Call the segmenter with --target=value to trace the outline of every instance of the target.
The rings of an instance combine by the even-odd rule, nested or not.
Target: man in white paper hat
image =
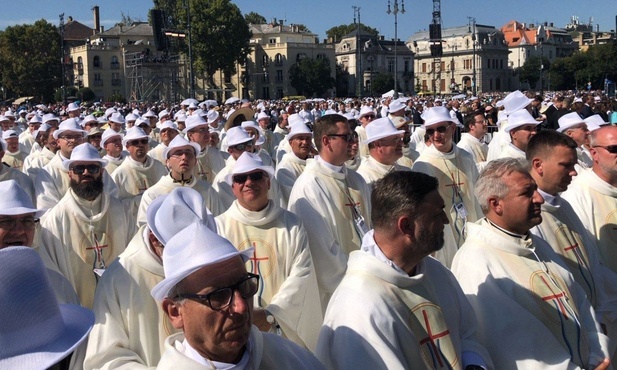
[[[197,191],[187,187],[181,187],[154,200],[147,211],[147,224],[141,226],[125,250],[107,270],[97,286],[93,308],[96,320],[88,345],[88,349],[84,365],[84,369],[128,367],[156,367],[162,354],[163,344],[166,337],[179,331],[173,327],[157,302],[151,297],[150,290],[164,279],[162,256],[165,245],[170,238],[192,223],[199,221],[205,222],[213,231],[217,229],[210,211],[203,207],[203,199]]]
[[[312,157],[313,147],[313,136],[311,131],[306,124],[297,124],[292,126],[288,135],[287,139],[291,148],[290,152],[284,154],[281,160],[276,167],[275,177],[280,186],[286,202],[288,201],[294,184],[297,179],[305,169],[307,159]]]
[[[108,121],[109,128],[110,128],[118,133],[123,134],[125,133],[124,126],[126,122],[126,121],[122,113],[118,112],[114,112],[109,116]]]
[[[301,218],[309,236],[309,243],[317,276],[323,311],[327,306],[329,299],[341,280],[346,268],[347,257],[352,250],[358,249],[363,236],[370,229],[370,189],[362,177],[354,171],[348,171],[344,164],[350,157],[351,147],[354,143],[355,137],[344,117],[337,114],[323,116],[316,121],[314,132],[315,143],[320,155],[308,160],[305,170],[297,179],[290,195],[289,210]]]
[[[425,174],[409,171],[390,173],[377,182],[371,195],[374,227],[363,239],[361,250],[351,252],[346,274],[330,301],[315,353],[328,368],[343,369],[454,369],[492,369],[489,354],[475,338],[476,326],[475,315],[455,278],[447,268],[429,256],[444,245],[443,229],[448,220],[444,212],[444,203],[439,194],[437,180]]]
[[[24,146],[26,153],[30,153],[35,142],[34,132],[39,128],[42,123],[42,117],[36,114],[27,122],[27,129],[22,132],[19,136],[19,143]]]
[[[99,122],[95,116],[91,114],[84,117],[84,118],[80,123],[84,130],[89,131],[93,128],[95,127],[99,127]]]
[[[44,123],[39,128],[36,133],[36,142],[35,146],[40,146],[41,150],[33,150],[25,160],[24,163],[23,172],[31,176],[34,180],[38,171],[39,171],[52,160],[59,149],[57,141],[53,136],[53,132],[58,128],[56,128]]]
[[[27,193],[29,197],[33,200],[35,199],[35,193],[34,184],[31,178],[26,174],[17,169],[10,166],[4,162],[4,158],[7,151],[7,142],[0,138],[0,182],[11,180],[15,180]]]
[[[161,143],[147,153],[153,158],[165,165],[166,159],[163,154],[172,140],[178,135],[177,125],[171,120],[167,120],[162,123],[158,126],[159,132],[159,142]]]
[[[40,171],[35,180],[36,205],[40,207],[50,209],[54,207],[65,194],[69,188],[69,180],[68,171],[63,163],[70,159],[74,148],[84,142],[86,133],[74,118],[69,118],[61,123],[58,129],[53,131],[53,137],[58,141],[59,149],[56,154],[48,164],[43,167],[44,171]],[[117,196],[118,190],[106,171],[102,173],[105,188],[107,193],[112,196]]]
[[[101,138],[101,146],[105,151],[105,155],[102,157],[108,161],[106,168],[106,170],[110,175],[122,164],[126,157],[127,153],[123,151],[123,147],[122,142],[123,142],[122,135],[116,131],[111,128],[108,128],[102,133]]]
[[[71,103],[69,103],[66,109],[66,113],[67,111],[68,113],[69,118],[78,118],[81,114],[81,109],[77,103],[73,102]]]
[[[2,131],[2,139],[6,144],[3,162],[11,167],[16,169],[20,171],[22,170],[24,161],[28,154],[26,150],[25,146],[19,143],[19,137],[18,133],[14,129]]]
[[[368,105],[364,105],[360,110],[358,120],[360,123],[360,125],[356,126],[355,130],[358,134],[359,146],[359,155],[363,158],[369,157],[368,145],[363,143],[367,140],[366,129],[367,125],[372,122],[376,118],[376,114],[373,108]]]
[[[278,144],[271,129],[271,120],[270,116],[265,111],[261,111],[257,116],[256,120],[266,140],[262,147],[264,149],[269,153],[272,158],[275,158],[276,153],[275,148]]]
[[[499,112],[497,125],[499,126],[499,131],[493,134],[493,138],[489,144],[489,150],[487,156],[487,162],[500,157],[501,152],[511,143],[510,135],[503,129],[508,126],[508,121],[507,117],[516,111],[529,109],[531,103],[533,99],[527,97],[520,91],[517,90],[507,95],[503,100],[498,101],[495,106],[498,108],[503,108],[503,110]]]
[[[100,128],[96,127],[92,127],[88,132],[86,136],[86,141],[95,147],[99,153],[100,157],[104,157],[107,153],[105,149],[101,143],[103,131]]]
[[[107,266],[124,250],[134,232],[134,222],[128,219],[124,205],[114,196],[110,196],[104,185],[103,178],[104,168],[107,162],[99,156],[95,148],[87,142],[74,149],[70,160],[63,162],[70,184],[70,188],[54,207],[45,216],[41,224],[41,246],[40,253],[50,261],[54,267],[66,277],[75,289],[82,304],[87,307],[92,307],[94,292],[97,282]]]
[[[314,351],[319,327],[313,324],[322,321],[322,317],[316,278],[308,243],[308,238],[299,218],[292,213],[282,208],[268,197],[268,190],[274,171],[270,166],[264,165],[259,156],[246,152],[239,157],[227,179],[231,186],[236,199],[228,210],[216,218],[218,232],[240,250],[254,248],[251,260],[247,262],[247,271],[260,275],[260,290],[254,300],[253,323],[263,331],[279,332],[294,342]]]
[[[111,175],[112,180],[115,182],[119,189],[119,193],[118,197],[125,205],[127,209],[129,219],[136,220],[138,210],[142,195],[147,189],[155,184],[168,173],[164,165],[147,155],[148,149],[148,143],[150,138],[140,127],[134,126],[127,131],[127,133],[120,144],[127,148],[128,154],[122,163]]]
[[[475,182],[478,177],[478,169],[472,156],[465,151],[458,148],[453,142],[453,136],[456,129],[456,123],[451,117],[447,108],[437,106],[425,110],[423,116],[426,133],[430,138],[432,145],[426,148],[412,166],[412,170],[425,173],[438,179],[439,185],[439,191],[446,204],[446,212],[449,222],[449,228],[456,244],[452,246],[448,241],[449,236],[448,230],[445,231],[446,237],[446,244],[437,257],[449,268],[455,250],[464,242],[465,234],[464,227],[467,222],[476,222],[482,214],[473,192]]]
[[[593,167],[593,160],[590,151],[585,147],[589,145],[589,140],[590,132],[585,121],[575,111],[562,116],[558,120],[559,127],[556,130],[565,134],[572,138],[577,144],[577,157],[578,159],[577,172]]]
[[[15,370],[48,369],[65,369],[78,370],[83,368],[84,344],[93,325],[94,317],[92,311],[77,304],[66,304],[57,300],[54,296],[54,281],[50,279],[42,260],[33,249],[25,246],[0,249],[0,299],[12,302],[1,306],[0,336],[3,342],[0,348],[0,368]]]
[[[224,206],[225,210],[229,208],[235,199],[231,186],[227,181],[227,176],[232,170],[237,159],[245,152],[252,152],[253,144],[253,137],[248,134],[249,133],[239,126],[229,128],[227,133],[228,151],[230,155],[226,162],[226,166],[217,174],[212,185],[218,194]],[[286,209],[286,203],[284,198],[281,193],[280,187],[274,178],[272,178],[269,193],[269,197],[275,201],[282,207]]]
[[[380,118],[370,123],[366,128],[367,138],[364,143],[369,147],[369,157],[361,163],[357,171],[369,185],[380,179],[390,172],[395,171],[410,170],[410,168],[397,164],[397,160],[403,156],[403,137],[406,131],[397,129],[389,118]]]
[[[535,135],[539,123],[525,108],[512,113],[508,116],[508,120],[503,129],[504,133],[509,135],[510,139],[510,144],[503,148],[498,158],[512,158],[525,159],[527,146],[532,136]]]
[[[472,112],[465,117],[464,130],[458,143],[456,144],[459,148],[464,150],[471,154],[479,170],[480,171],[486,163],[488,151],[488,145],[484,142],[484,138],[487,132],[488,122],[482,110],[477,110],[479,111]]]
[[[262,146],[265,142],[265,139],[261,133],[261,129],[255,121],[250,120],[248,121],[243,121],[240,126],[246,131],[253,137],[253,150],[252,152],[259,155],[265,165],[268,165],[274,168],[275,164],[272,157],[270,155]]]
[[[166,159],[166,166],[169,170],[169,174],[161,178],[158,182],[147,189],[142,195],[137,215],[137,222],[138,226],[143,225],[146,221],[147,210],[152,201],[162,195],[170,193],[174,189],[180,187],[189,187],[199,192],[203,198],[205,206],[215,215],[219,215],[227,209],[216,192],[209,183],[194,176],[194,168],[196,164],[196,157],[200,150],[200,146],[196,143],[190,142],[178,134],[170,143],[163,154]]]
[[[259,276],[247,273],[245,264],[254,250],[250,249],[240,252],[228,241],[198,222],[189,226],[177,234],[167,243],[163,252],[165,279],[152,290],[153,297],[158,301],[162,301],[162,307],[175,329],[181,329],[182,333],[170,336],[165,342],[165,351],[156,369],[204,369],[232,367],[258,369],[324,369],[322,365],[306,350],[274,334],[260,332],[252,323],[252,300],[259,288]]]
[[[209,144],[210,140],[209,126],[206,120],[200,114],[193,114],[186,119],[186,127],[184,131],[188,140],[197,144],[201,147],[197,157],[197,163],[194,174],[202,180],[212,184],[216,175],[224,166],[224,159],[218,150],[210,150]],[[217,169],[213,169],[213,165],[217,165]]]

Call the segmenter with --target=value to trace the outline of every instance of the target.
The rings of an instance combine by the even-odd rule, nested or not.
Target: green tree
[[[6,90],[8,96],[34,96],[36,100],[48,102],[53,100],[55,90],[61,85],[61,78],[62,72],[60,60],[60,36],[57,28],[53,25],[42,19],[31,25],[19,25],[8,27],[0,33],[0,68],[1,84]]]
[[[134,19],[129,15],[124,14],[124,12],[121,12],[121,21],[115,24],[115,26],[129,26],[134,23],[137,22],[141,22],[141,20],[136,18]]]
[[[84,88],[80,88],[77,92],[76,95],[80,101],[85,102],[92,101],[94,100],[96,96],[93,90],[88,87],[82,87]]]
[[[248,24],[237,6],[229,0],[187,0],[190,9],[192,55],[196,74],[205,74],[205,78],[211,87],[216,88],[213,76],[219,70],[235,72],[237,63],[243,63],[250,50],[249,42],[252,35],[249,29]],[[184,4],[184,0],[154,0],[155,8],[164,10],[172,28],[181,29],[187,29],[187,10]],[[188,53],[188,37],[183,47],[183,52]]]
[[[78,91],[77,87],[73,86],[66,86],[65,89],[65,95],[66,97],[73,96],[77,96],[77,91]],[[56,102],[62,102],[63,98],[62,93],[62,87],[61,87],[56,90],[54,94],[54,98]]]
[[[379,73],[373,77],[372,82],[372,91],[374,95],[380,95],[393,89],[394,83],[394,79],[392,75],[388,73]]]
[[[244,16],[247,23],[252,24],[266,24],[267,22],[266,18],[260,14],[255,12],[250,12]]]
[[[298,95],[303,95],[309,97],[323,97],[327,90],[335,86],[335,81],[331,74],[331,70],[328,58],[320,58],[316,59],[304,58],[290,67],[289,71],[290,85],[296,90]]]
[[[344,36],[348,34],[356,31],[359,25],[353,23],[346,25],[342,25],[336,26],[331,28],[326,31],[326,35],[328,39],[332,39],[335,43],[336,42],[340,41]],[[374,36],[378,36],[379,32],[377,29],[370,27],[360,22],[360,29]]]
[[[336,93],[337,97],[345,97],[349,96],[348,92],[349,84],[349,79],[350,75],[348,71],[344,69],[342,64],[336,64]]]
[[[523,65],[520,70],[520,78],[521,82],[527,82],[532,90],[536,85],[542,76],[546,85],[546,80],[549,76],[550,62],[546,57],[542,58],[537,56],[532,56],[527,59]]]

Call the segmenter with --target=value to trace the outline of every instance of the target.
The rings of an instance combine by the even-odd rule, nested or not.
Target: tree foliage
[[[350,73],[345,69],[342,64],[336,64],[336,97],[345,97],[349,96],[348,92],[349,84]]]
[[[611,44],[604,44],[592,46],[585,52],[576,52],[572,56],[555,60],[551,66],[550,73],[550,81],[552,89],[563,90],[579,88],[583,89],[587,82],[592,82],[592,89],[600,89],[604,88],[604,80],[608,79],[613,81],[617,81],[617,47]]]
[[[252,35],[249,29],[248,24],[237,6],[229,0],[188,0],[190,15],[190,24],[192,51],[195,72],[204,74],[211,87],[216,87],[213,78],[214,73],[218,70],[228,71],[233,73],[236,69],[236,63],[243,63],[250,50],[249,42]],[[154,0],[155,7],[165,11],[166,15],[171,26],[177,29],[188,29],[186,8],[183,0]],[[188,54],[188,37],[184,46],[182,50]]]
[[[545,81],[548,76],[547,74],[550,64],[550,63],[546,57],[542,58],[537,56],[532,56],[527,59],[523,65],[520,70],[520,81],[529,83],[529,86],[533,89],[541,78],[543,73],[547,73],[543,76]]]
[[[134,23],[139,22],[141,22],[141,20],[137,18],[133,18],[129,15],[128,15],[123,12],[121,12],[121,21],[115,24],[115,26],[129,26]]]
[[[85,102],[92,101],[94,100],[96,96],[93,90],[88,87],[82,87],[84,88],[80,88],[77,92],[76,95],[80,101]]]
[[[244,16],[247,23],[252,24],[266,24],[267,22],[266,18],[260,14],[255,12],[250,12]]]
[[[344,36],[357,30],[358,26],[355,22],[347,25],[342,25],[336,26],[331,28],[326,31],[326,35],[328,39],[332,39],[335,43],[336,42],[340,41]],[[371,34],[374,36],[378,36],[379,32],[377,29],[368,26],[360,22],[360,29]]]
[[[44,20],[40,20],[31,25],[19,25],[8,27],[0,33],[0,69],[1,83],[7,92],[7,97],[34,96],[36,100],[48,102],[53,100],[54,92],[61,84],[62,69],[60,61],[60,51],[61,39],[57,27]]]
[[[65,89],[65,97],[69,97],[71,96],[76,97],[77,95],[78,88],[74,86],[66,86]],[[62,87],[61,87],[56,90],[54,94],[54,98],[56,102],[63,102]]]
[[[372,91],[373,95],[380,95],[389,91],[393,89],[394,83],[394,79],[392,75],[388,73],[379,73],[372,78]]]
[[[335,86],[335,81],[331,74],[330,64],[327,58],[320,58],[316,59],[304,58],[290,67],[289,71],[290,85],[296,90],[298,95],[303,95],[309,97],[323,97],[327,90]]]

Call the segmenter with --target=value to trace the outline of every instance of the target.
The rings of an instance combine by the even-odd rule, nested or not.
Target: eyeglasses
[[[148,144],[149,140],[150,139],[143,138],[145,139],[138,139],[132,140],[127,142],[127,145],[131,146],[136,146],[141,144],[142,145]]]
[[[87,170],[89,174],[97,174],[101,171],[101,166],[99,165],[94,164],[91,164],[87,165],[76,165],[71,167],[70,169],[73,173],[77,175],[81,175]]]
[[[234,292],[238,291],[243,299],[250,299],[255,295],[259,287],[259,276],[248,272],[248,276],[239,281],[234,285],[219,289],[205,295],[195,294],[179,294],[173,298],[174,300],[181,299],[189,299],[198,301],[198,302],[207,306],[216,311],[222,310],[228,307],[231,303],[234,296]]]
[[[205,134],[209,133],[209,129],[205,127],[202,127],[202,128],[190,130],[191,133],[196,133]]]
[[[250,142],[235,145],[235,146],[232,147],[236,149],[237,150],[242,151],[253,146],[253,142],[252,141],[248,141]]]
[[[485,120],[477,121],[473,121],[477,124],[481,124],[486,125],[488,124],[488,120],[484,119]]]
[[[16,228],[18,222],[21,223],[23,229],[28,230],[34,230],[36,226],[40,219],[28,218],[20,218],[22,219],[14,218],[4,219],[0,220],[0,229],[7,230],[7,231],[12,230]]]
[[[84,137],[81,135],[62,135],[64,136],[60,136],[57,138],[62,139],[68,141],[79,141],[83,140]]]
[[[265,174],[263,171],[257,171],[259,172],[254,172],[246,174],[241,174],[235,175],[233,176],[233,180],[234,182],[239,184],[243,184],[246,182],[247,178],[250,178],[252,182],[254,182],[262,180]]]
[[[175,151],[169,155],[172,157],[177,158],[183,157],[181,156],[185,155],[187,158],[191,158],[195,156],[196,155],[194,151],[195,150],[177,150],[179,151]]]
[[[436,132],[444,134],[450,126],[450,124],[447,125],[438,127],[433,129],[433,128],[426,129],[426,134],[430,136],[434,136],[432,135]]]
[[[89,139],[93,139],[97,140],[96,139],[100,140],[102,137],[102,135],[92,135],[88,136]]]
[[[370,119],[372,120],[376,118],[376,116],[371,114],[368,114],[361,117],[362,118]]]
[[[395,145],[399,145],[397,144],[402,143],[403,139],[402,136],[401,137],[397,137],[388,139],[386,138],[378,140],[380,142],[386,144]]]
[[[346,134],[330,134],[326,136],[331,137],[336,137],[340,138],[349,143],[355,141],[353,133],[348,133]]]
[[[617,154],[617,145],[611,145],[605,146],[597,145],[593,147],[595,148],[599,147],[604,149],[608,151],[609,153],[613,154]]]

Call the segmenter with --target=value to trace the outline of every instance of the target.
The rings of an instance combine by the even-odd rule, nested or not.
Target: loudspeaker
[[[437,24],[430,24],[429,27],[429,34],[430,40],[441,40],[442,36],[441,29],[441,25]]]
[[[157,9],[150,9],[150,17],[152,21],[154,40],[155,46],[157,51],[166,51],[168,48],[168,41],[167,37],[164,33],[165,25],[165,12],[161,10]]]

